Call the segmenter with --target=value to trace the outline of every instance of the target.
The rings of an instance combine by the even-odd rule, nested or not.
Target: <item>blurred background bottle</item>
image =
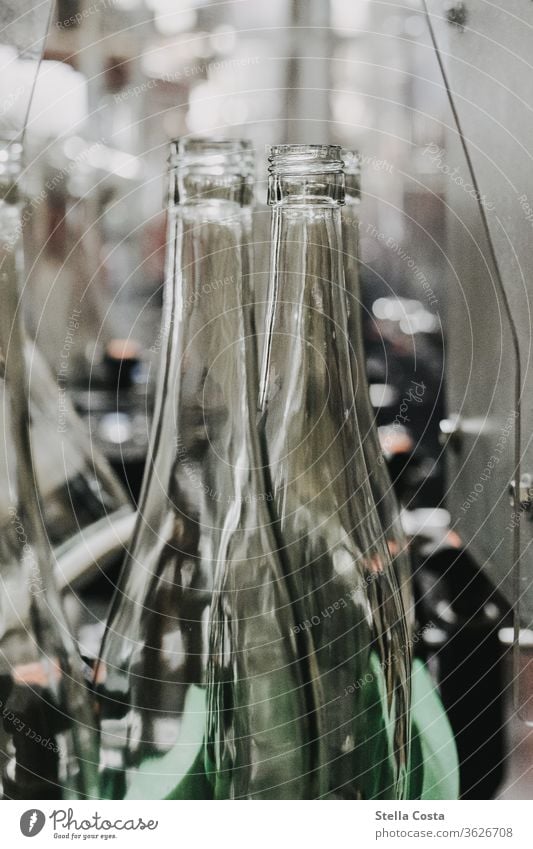
[[[3,765],[2,776],[3,793],[5,798],[81,798],[94,796],[97,791],[97,741],[95,725],[85,684],[81,659],[67,623],[54,578],[54,558],[43,520],[42,504],[39,499],[30,439],[30,413],[20,301],[23,270],[20,245],[21,227],[21,206],[17,183],[20,173],[21,146],[17,144],[2,145],[0,154],[0,260],[2,295],[0,330],[0,361],[5,431],[9,438],[2,441],[2,467],[5,472],[2,489],[4,515],[0,564],[2,591],[0,598],[0,681],[4,746],[8,759]]]

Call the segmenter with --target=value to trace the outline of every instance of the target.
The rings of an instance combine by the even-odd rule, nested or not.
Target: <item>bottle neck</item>
[[[342,238],[340,206],[303,205],[286,207],[282,204],[274,207],[272,221],[272,249],[267,316],[267,329],[264,341],[260,385],[260,409],[265,412],[277,391],[277,376],[285,371],[283,361],[291,364],[291,373],[295,386],[287,392],[286,401],[290,410],[292,392],[306,396],[319,410],[326,397],[330,397],[330,381],[333,377],[331,368],[344,370],[348,362],[343,266],[342,261]],[[338,411],[330,410],[330,414],[343,418],[345,403],[351,401],[338,396]],[[312,382],[312,394],[307,393]]]
[[[216,383],[232,391],[239,385],[246,391],[244,344],[246,333],[241,324],[249,317],[241,314],[243,297],[248,295],[251,274],[250,235],[251,222],[250,209],[253,197],[253,151],[249,142],[242,140],[193,139],[179,140],[171,145],[170,204],[171,235],[169,242],[167,277],[167,322],[181,325],[181,339],[187,359],[193,361],[192,349],[196,350],[196,364],[202,364]],[[223,371],[228,367],[228,380],[224,381]],[[175,361],[174,368],[177,372],[183,366]],[[182,396],[181,405],[189,403]],[[236,380],[231,388],[229,378]]]
[[[273,215],[273,254],[260,384],[260,407],[275,501],[294,507],[312,501],[314,514],[325,521],[333,513],[341,527],[354,528],[364,518],[358,545],[368,556],[367,567],[382,569],[386,560],[367,483],[354,400],[347,330],[346,300],[344,287],[341,218],[339,209],[314,207],[276,208]]]
[[[294,391],[304,391],[307,380],[315,383],[313,399],[320,405],[323,392],[327,393],[330,353],[335,363],[339,363],[338,354],[331,349],[346,342],[346,331],[343,327],[344,341],[337,333],[337,323],[345,324],[341,210],[344,200],[344,173],[339,147],[330,145],[279,145],[272,148],[269,157],[269,203],[273,207],[272,224],[272,248],[267,321],[260,384],[260,408],[265,412],[275,387],[276,370],[283,367],[284,354],[296,357],[301,369],[300,374],[304,386],[294,387]],[[290,374],[298,383],[298,369],[293,369]],[[290,405],[290,390],[286,400]],[[339,399],[343,407],[345,399]],[[279,363],[274,361],[280,355]]]
[[[140,634],[147,616],[145,598],[157,584],[173,548],[177,557],[190,553],[191,561],[199,562],[199,539],[209,540],[208,549],[201,551],[202,558],[216,549],[228,510],[246,509],[245,497],[254,497],[257,448],[253,440],[251,416],[254,397],[249,394],[250,376],[247,370],[247,344],[251,341],[242,302],[246,257],[247,209],[238,209],[228,216],[225,205],[206,203],[176,206],[170,218],[162,331],[161,366],[158,378],[151,445],[140,501],[139,517],[131,547],[136,556],[113,601],[101,655],[104,664],[119,659],[127,665],[135,643],[123,642],[121,634]],[[110,667],[107,686],[111,689],[130,684]],[[130,606],[123,603],[123,596],[131,600]]]
[[[352,380],[343,261],[342,223],[339,207],[325,208],[312,205],[295,208],[275,207],[273,215],[272,261],[267,312],[267,326],[263,345],[259,402],[275,499],[297,504],[312,498],[316,515],[332,516],[344,527],[358,527],[358,545],[368,556],[366,560],[368,568],[381,570],[388,562],[369,486],[362,448]]]

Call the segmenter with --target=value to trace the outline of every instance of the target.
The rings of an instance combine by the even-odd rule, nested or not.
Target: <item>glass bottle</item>
[[[294,633],[295,619],[268,511],[268,495],[262,482],[257,438],[254,431],[256,382],[248,289],[252,175],[252,152],[245,142],[190,139],[173,143],[170,164],[169,227],[161,362],[152,439],[135,534],[111,608],[96,678],[101,708],[102,791],[105,796],[135,798],[290,798],[306,796],[309,765],[307,692]]]
[[[57,197],[58,189],[66,180],[67,167],[56,181],[46,181],[39,196],[31,198],[28,190],[28,168],[24,173],[24,204],[22,212],[25,264],[41,282],[43,297],[39,306],[35,291],[28,293],[33,275],[25,271],[23,303],[24,311],[23,324],[30,323],[38,333],[38,342],[30,331],[24,339],[30,420],[30,434],[37,485],[41,499],[45,525],[49,539],[61,558],[68,548],[70,561],[77,559],[76,577],[95,566],[87,558],[89,528],[91,538],[109,536],[109,544],[113,547],[113,536],[120,537],[117,526],[131,519],[132,510],[123,488],[77,414],[70,399],[70,379],[88,310],[85,303],[74,303],[72,293],[76,280],[84,279],[87,262],[78,261],[78,277],[70,277],[68,286],[60,285],[61,272],[72,267],[69,258],[76,251],[67,241],[65,228],[55,219],[52,238],[35,224],[46,203]],[[45,256],[49,250],[57,255],[58,263],[52,276],[42,272],[44,267],[36,265],[35,256]],[[43,300],[56,297],[58,287],[60,297],[53,309],[48,302],[48,313],[54,316],[54,322],[43,321]],[[0,468],[0,481],[9,473],[9,469]],[[53,358],[47,362],[44,352],[53,351]],[[4,429],[0,438],[9,440],[9,433]],[[95,337],[99,328],[90,325]],[[77,243],[85,243],[78,232]]]
[[[363,334],[362,305],[359,272],[359,209],[361,197],[361,158],[358,151],[343,149],[341,154],[344,164],[346,187],[346,203],[342,211],[342,222],[344,251],[344,269],[347,298],[348,333],[354,392],[363,449],[370,484],[389,551],[401,590],[409,628],[412,633],[414,617],[414,602],[412,593],[411,564],[408,544],[402,525],[399,507],[380,444],[367,379]]]
[[[2,752],[7,752],[8,760],[2,762],[3,797],[20,799],[83,798],[97,793],[97,742],[95,724],[87,694],[80,657],[66,621],[54,580],[54,560],[43,521],[42,507],[37,492],[29,429],[30,418],[21,312],[21,207],[18,191],[21,150],[19,143],[0,146],[0,284],[2,288],[2,309],[0,313],[0,373],[2,385],[3,417],[10,439],[2,440],[1,465],[7,471],[1,497],[2,531],[0,540],[0,698],[2,709]]]
[[[37,486],[42,500],[43,519],[50,543],[59,551],[69,550],[79,543],[83,546],[89,535],[106,526],[115,526],[132,512],[125,493],[107,461],[98,451],[73,407],[63,381],[56,382],[44,358],[34,342],[25,336],[24,349],[28,379],[28,398],[30,418],[30,435]],[[8,469],[0,469],[0,479],[9,474]],[[2,433],[2,438],[9,440],[9,433]]]
[[[264,456],[269,466],[277,518],[298,600],[305,613],[296,627],[308,633],[318,675],[314,685],[321,701],[318,707],[320,729],[319,795],[323,798],[403,798],[407,792],[410,655],[403,604],[371,492],[361,442],[351,376],[343,266],[341,207],[344,202],[344,176],[339,147],[326,145],[281,145],[271,148],[269,198],[272,209],[272,246],[269,299],[260,383],[261,430]]]

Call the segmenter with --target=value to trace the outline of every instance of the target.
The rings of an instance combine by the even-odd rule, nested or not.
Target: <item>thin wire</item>
[[[521,368],[519,338],[510,307],[495,249],[486,212],[483,204],[475,171],[454,99],[442,56],[440,51],[426,0],[422,0],[428,25],[431,41],[433,45],[454,121],[457,129],[461,145],[471,179],[488,246],[490,258],[494,267],[497,285],[499,289],[505,313],[509,323],[516,365],[515,374],[515,428],[514,461],[515,467],[514,508],[519,507],[519,498],[521,451]],[[513,532],[513,703],[515,711],[523,721],[528,722],[521,714],[520,693],[520,611],[521,563],[520,522],[515,522]]]

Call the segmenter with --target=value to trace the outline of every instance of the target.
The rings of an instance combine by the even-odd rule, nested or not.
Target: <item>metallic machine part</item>
[[[533,210],[533,177],[530,142],[533,132],[533,98],[530,85],[530,34],[533,23],[533,6],[526,0],[500,0],[489,5],[481,0],[468,1],[462,27],[449,27],[449,11],[442,0],[428,0],[427,7],[462,132],[462,140],[453,126],[448,132],[446,158],[441,150],[428,151],[445,176],[449,272],[446,325],[448,342],[447,387],[449,417],[457,420],[447,450],[448,491],[447,502],[457,530],[469,550],[510,604],[519,603],[519,620],[527,628],[533,620],[532,556],[533,526],[518,494],[510,506],[508,495],[510,482],[521,478],[519,466],[531,468],[533,450],[529,399],[532,388],[531,355],[531,283],[528,278]],[[464,155],[465,147],[477,182],[477,192]]]

